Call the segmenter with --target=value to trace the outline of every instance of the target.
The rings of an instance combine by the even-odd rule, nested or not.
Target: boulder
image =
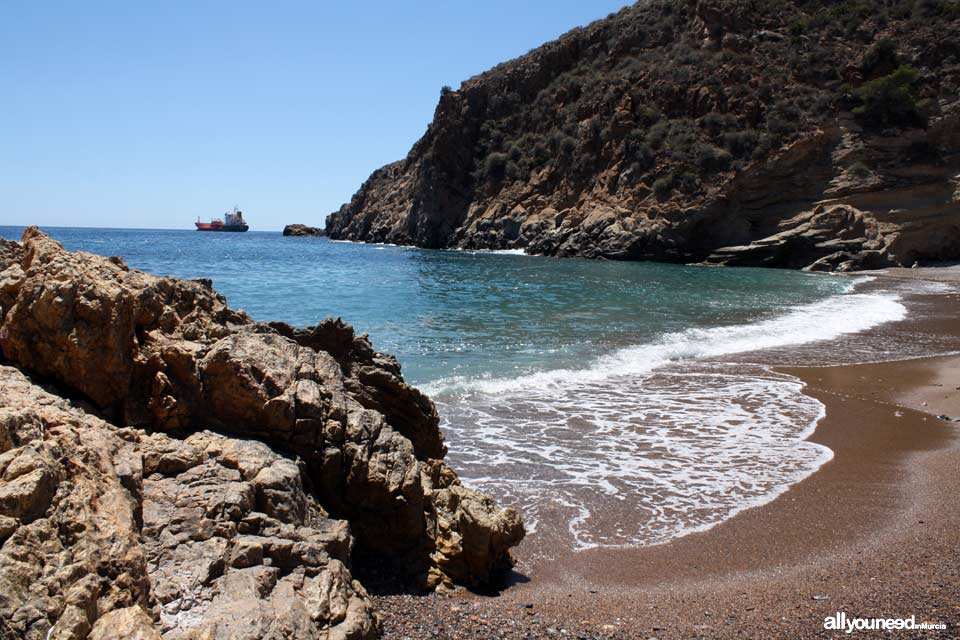
[[[323,237],[327,235],[325,229],[308,226],[301,224],[291,224],[285,226],[282,233],[283,236],[312,237]]]

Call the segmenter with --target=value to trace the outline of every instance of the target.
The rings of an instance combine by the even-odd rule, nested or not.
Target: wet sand
[[[711,529],[657,546],[626,550],[598,549],[568,554],[550,563],[524,561],[524,547],[519,549],[518,582],[492,598],[462,591],[450,595],[381,597],[387,638],[543,638],[783,638],[848,637],[822,628],[824,618],[842,610],[852,617],[908,617],[947,624],[947,631],[898,631],[895,637],[960,637],[960,423],[936,418],[940,415],[960,418],[960,357],[948,356],[878,364],[783,370],[806,381],[806,391],[826,405],[826,415],[810,440],[827,445],[835,454],[820,470],[766,505],[749,509]],[[960,325],[954,309],[948,307],[923,329],[959,335]],[[925,277],[924,270],[905,270],[895,277]],[[871,638],[871,632],[859,631],[854,635]],[[944,305],[958,304],[945,296]],[[937,272],[937,278],[957,276]]]

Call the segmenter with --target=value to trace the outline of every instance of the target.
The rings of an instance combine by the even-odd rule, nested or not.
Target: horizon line
[[[25,229],[31,226],[35,226],[41,229],[81,229],[104,230],[126,230],[149,231],[196,231],[196,229],[181,227],[129,227],[74,225],[54,225],[32,224],[0,224],[0,228],[16,228]],[[272,228],[268,229],[251,227],[248,231],[255,232],[274,232],[281,233],[283,228]]]

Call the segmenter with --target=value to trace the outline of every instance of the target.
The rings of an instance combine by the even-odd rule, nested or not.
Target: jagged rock
[[[51,378],[84,395],[122,421],[126,414],[140,412],[141,389],[135,389],[136,375],[152,366],[140,349],[150,332],[183,341],[182,348],[191,348],[191,340],[226,336],[233,326],[251,323],[248,317],[227,308],[223,298],[204,285],[193,281],[156,277],[128,269],[107,259],[86,254],[70,254],[33,227],[24,232],[23,257],[19,266],[23,274],[15,285],[9,285],[11,299],[0,332],[0,341],[5,357],[26,369]],[[152,358],[174,360],[168,368],[176,373],[180,352],[167,354],[161,348]]]
[[[449,581],[475,585],[489,580],[494,570],[509,564],[509,549],[524,536],[519,517],[472,493],[470,518],[450,517],[446,526],[435,526],[440,491],[460,484],[453,472],[433,473],[446,451],[433,402],[403,382],[397,360],[375,351],[366,336],[355,336],[350,326],[332,319],[307,329],[256,323],[232,309],[205,283],[157,277],[128,269],[118,261],[83,253],[69,253],[34,227],[25,231],[19,266],[21,272],[7,294],[11,302],[0,329],[0,347],[6,359],[91,401],[117,424],[166,432],[172,439],[132,443],[142,452],[143,468],[127,464],[114,475],[135,494],[142,489],[143,509],[133,515],[148,531],[156,496],[175,495],[199,482],[194,473],[213,478],[222,490],[215,508],[237,514],[255,508],[263,517],[281,521],[306,517],[300,494],[317,497],[316,509],[349,520],[359,552],[391,559],[415,585],[428,586]],[[239,451],[234,443],[221,464],[210,450],[176,439],[207,428],[256,440],[295,455],[301,461],[256,469],[261,479],[233,477],[252,462],[228,461]],[[247,548],[235,557],[227,542],[238,524],[233,517],[203,525],[203,541],[185,529],[177,539],[194,541],[174,561],[209,567],[198,579],[214,579],[219,567],[200,558],[221,558],[220,562],[252,563],[275,547]],[[50,486],[52,476],[34,473],[38,487]],[[11,483],[9,502],[17,504],[22,492]],[[35,508],[25,503],[17,513],[32,518]],[[153,485],[155,473],[177,479]],[[181,499],[200,503],[205,497],[189,493]]]
[[[363,588],[348,573],[352,540],[346,521],[332,520],[303,486],[304,469],[295,461],[277,454],[263,443],[229,438],[205,430],[180,441],[160,433],[138,438],[144,461],[143,498],[143,536],[153,592],[160,609],[160,622],[165,638],[280,638],[321,637],[329,630],[329,637],[364,638],[374,635],[379,624]]]
[[[388,422],[413,442],[417,457],[442,459],[447,453],[439,427],[439,417],[432,402],[418,390],[404,383],[399,363],[392,356],[374,351],[366,334],[356,336],[352,327],[339,319],[328,318],[316,326],[304,328],[292,328],[283,323],[270,323],[280,334],[316,351],[329,353],[338,363],[344,376],[346,389],[363,407],[383,413]]]
[[[12,367],[0,366],[0,404],[3,408],[0,465],[4,470],[0,490],[6,498],[0,507],[8,529],[0,548],[0,627],[17,637],[42,639],[86,637],[99,616],[113,609],[149,605],[151,596],[145,555],[139,542],[134,501],[116,473],[117,458],[127,445],[111,426],[69,405],[66,401],[45,392]]]
[[[139,606],[111,610],[99,618],[98,618],[91,631],[88,640],[161,640],[161,636],[155,627],[152,619],[148,613]]]
[[[864,266],[870,259],[870,264],[878,267],[889,266],[876,249],[879,245],[875,219],[866,220],[862,212],[847,205],[819,206],[813,210],[782,222],[777,233],[755,241],[748,245],[719,248],[707,258],[706,263],[740,266],[759,266],[774,265],[812,270],[840,270],[840,265],[858,260],[857,266]],[[871,259],[867,255],[876,256]]]
[[[233,439],[204,430],[181,440],[132,428],[116,428],[34,385],[15,368],[1,366],[0,399],[5,411],[4,425],[20,445],[2,453],[6,474],[18,464],[23,478],[32,469],[48,469],[57,484],[55,492],[35,492],[30,505],[40,513],[17,519],[0,552],[0,620],[21,638],[119,637],[169,638],[368,638],[377,635],[380,623],[364,590],[348,573],[352,540],[346,521],[330,519],[304,487],[302,466],[259,442]],[[0,488],[12,485],[5,475]]]
[[[326,231],[320,228],[308,226],[301,224],[291,224],[284,227],[282,234],[284,236],[297,236],[322,237],[326,236]]]

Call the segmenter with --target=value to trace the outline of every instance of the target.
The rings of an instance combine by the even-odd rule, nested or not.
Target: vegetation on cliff
[[[698,261],[724,245],[748,244],[774,229],[784,216],[759,212],[745,220],[735,212],[746,174],[766,188],[780,176],[785,155],[809,155],[799,165],[826,163],[821,172],[763,205],[786,205],[792,216],[831,196],[829,183],[859,161],[875,179],[872,190],[891,186],[889,161],[866,154],[861,158],[837,157],[838,146],[847,132],[867,147],[878,138],[907,137],[925,166],[947,166],[956,160],[956,106],[960,76],[960,3],[950,0],[873,0],[809,1],[656,0],[635,4],[463,83],[457,91],[444,87],[433,123],[405,160],[376,171],[349,203],[326,219],[331,237],[438,247],[525,248],[536,253]],[[926,181],[943,180],[935,170]]]

